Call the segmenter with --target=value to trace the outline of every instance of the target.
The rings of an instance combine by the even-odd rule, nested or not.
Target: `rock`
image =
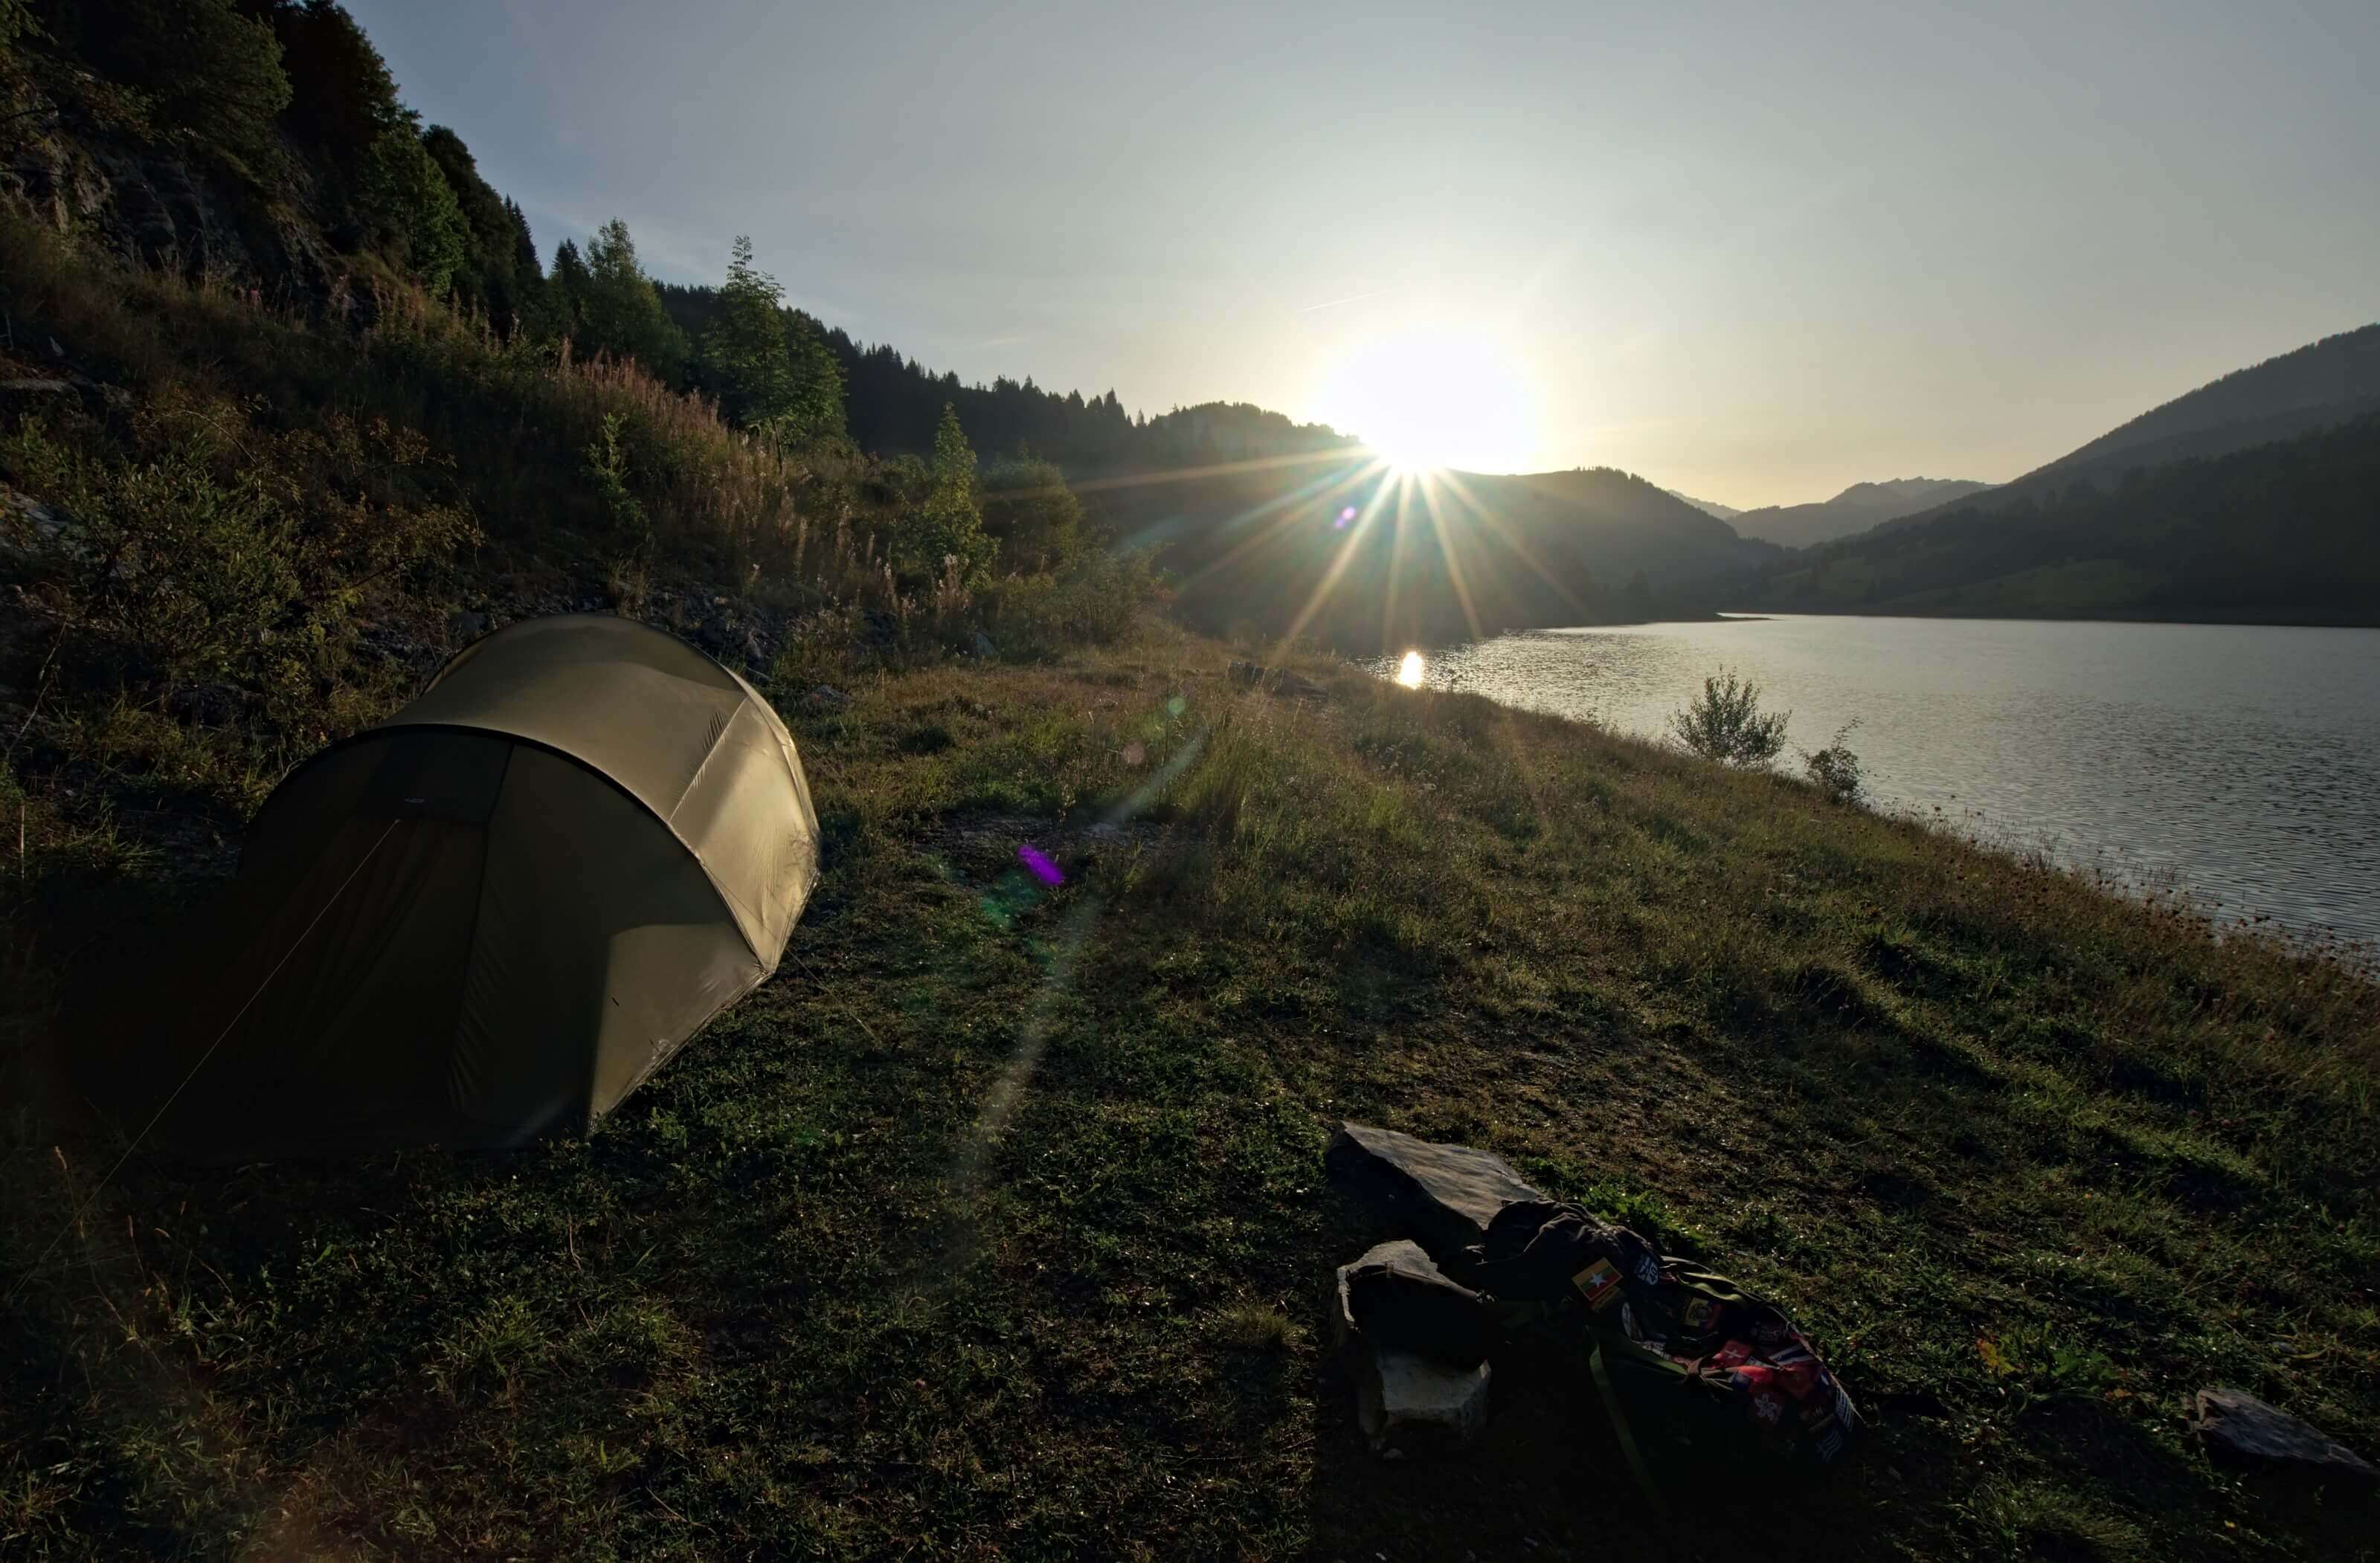
[[[1546,1199],[1500,1157],[1465,1146],[1431,1143],[1397,1132],[1343,1121],[1326,1152],[1326,1166],[1334,1181],[1402,1229],[1412,1231],[1433,1259],[1459,1279],[1465,1278],[1470,1265],[1463,1251],[1483,1241],[1488,1225],[1506,1205]]]
[[[2202,1388],[2192,1399],[2192,1426],[2206,1443],[2210,1455],[2240,1462],[2260,1463],[2342,1477],[2366,1484],[2380,1483],[2380,1470],[2308,1424],[2240,1390],[2225,1387]]]
[[[848,696],[830,685],[821,685],[813,688],[807,697],[808,702],[813,705],[829,708],[839,708],[847,703]]]
[[[984,658],[993,658],[997,656],[996,645],[982,631],[978,630],[973,634],[972,644],[974,652],[977,656]]]
[[[1374,1451],[1385,1459],[1426,1458],[1459,1453],[1475,1442],[1485,1425],[1491,1370],[1486,1362],[1466,1369],[1438,1362],[1415,1352],[1378,1347],[1356,1327],[1349,1296],[1349,1276],[1357,1268],[1373,1263],[1435,1268],[1415,1243],[1401,1241],[1378,1245],[1338,1271],[1336,1335],[1355,1388],[1357,1424]]]
[[[448,629],[451,639],[466,643],[476,640],[490,632],[490,621],[487,613],[472,611],[458,611],[449,615]]]
[[[1228,674],[1235,682],[1285,697],[1323,700],[1328,698],[1328,692],[1311,680],[1288,670],[1272,668],[1248,660],[1234,660],[1229,666]]]
[[[1486,1424],[1491,1369],[1486,1362],[1469,1369],[1451,1367],[1410,1352],[1366,1350],[1351,1367],[1355,1380],[1358,1424],[1374,1451],[1384,1459],[1432,1458],[1461,1453],[1474,1444]]]
[[[1496,1330],[1479,1296],[1448,1278],[1415,1242],[1401,1240],[1378,1244],[1337,1272],[1338,1317],[1336,1334],[1342,1345],[1359,1333],[1378,1351],[1415,1352],[1449,1367],[1468,1369],[1486,1360],[1496,1340]]]
[[[34,550],[58,546],[67,532],[67,518],[52,506],[42,503],[18,491],[11,490],[0,494],[0,507],[21,515]],[[6,529],[0,529],[0,552],[20,554],[30,551],[18,549],[9,542]]]

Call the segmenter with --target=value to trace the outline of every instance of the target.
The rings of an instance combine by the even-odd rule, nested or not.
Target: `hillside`
[[[2045,496],[1986,501],[1901,523],[1792,556],[1732,600],[1745,607],[1780,611],[1947,614],[1971,616],[2114,616],[2360,624],[2380,623],[2380,413],[2350,423],[2214,457],[2187,459],[2128,476],[2106,490],[2082,482]]]
[[[1732,522],[1735,517],[1743,514],[1741,509],[1718,503],[1694,498],[1674,490],[1664,490],[1664,491],[1690,505],[1719,519]]]
[[[1076,476],[1176,469],[1221,462],[1301,454],[1348,447],[1354,437],[1247,404],[1216,402],[1155,415],[1127,411],[1112,389],[1087,397],[1077,389],[1061,394],[1001,375],[987,384],[963,382],[954,372],[932,370],[891,344],[863,345],[840,327],[786,309],[788,331],[816,337],[840,368],[847,432],[862,449],[885,454],[929,452],[943,406],[954,406],[969,440],[978,450],[1003,455],[1023,448]],[[657,288],[663,306],[688,342],[701,341],[718,317],[720,288],[663,283]]]
[[[1269,636],[1293,631],[1350,650],[1374,651],[1468,639],[1501,629],[1599,623],[1702,610],[1715,583],[1746,579],[1778,551],[1740,538],[1730,527],[1634,476],[1608,467],[1519,476],[1450,473],[1402,484],[1368,460],[1310,456],[1161,481],[1115,479],[1085,483],[1086,500],[1112,519],[1125,541],[1155,545],[1176,583],[1178,611],[1193,623],[1221,631],[1241,625]]]
[[[2046,500],[2080,482],[2102,489],[2119,482],[2133,469],[2148,469],[2186,459],[2214,457],[2350,422],[2380,410],[2380,323],[2331,336],[2228,375],[2148,411],[1976,501],[1985,510]],[[1895,522],[1899,525],[1966,507],[1967,501],[1954,499]]]
[[[31,1281],[1,1313],[0,1526],[14,1557],[636,1557],[960,1556],[1128,1557],[2085,1557],[2107,1563],[2356,1557],[2363,1519],[2210,1467],[2178,1412],[2201,1384],[2243,1383],[2363,1448],[2380,1448],[2380,1345],[2366,1291],[2380,1258],[2380,1142],[2370,1131],[2380,997],[2346,972],[1930,831],[1584,727],[1302,659],[1320,704],[1242,690],[1221,647],[1154,625],[1132,644],[1029,665],[809,660],[769,684],[802,749],[832,850],[783,972],[686,1048],[593,1134],[494,1159],[437,1154],[197,1173],[137,1160],[70,1229],[103,1147],[1,1140],[0,1267]],[[1384,1466],[1362,1448],[1328,1335],[1330,1269],[1384,1234],[1323,1177],[1322,1145],[1344,1117],[1492,1147],[1529,1176],[1780,1300],[1840,1370],[1869,1426],[1862,1455],[1830,1481],[1682,1478],[1675,1528],[1647,1514],[1575,1360],[1504,1351],[1485,1448],[1471,1460]],[[33,869],[67,939],[98,910],[48,847]],[[158,860],[110,867],[123,898],[174,895]],[[1023,876],[1020,840],[1063,866],[1059,887]]]
[[[1787,506],[1769,506],[1736,513],[1729,518],[1741,534],[1789,548],[1802,548],[1864,531],[1878,524],[1981,493],[1993,486],[1979,481],[1915,478],[1854,484],[1827,501]]]

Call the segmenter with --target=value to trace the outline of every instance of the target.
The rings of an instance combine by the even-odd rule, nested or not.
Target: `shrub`
[[[1158,597],[1159,588],[1145,553],[1116,554],[1096,553],[1080,556],[1057,573],[1009,577],[991,590],[986,621],[1004,654],[1030,659],[1049,657],[1070,646],[1114,644],[1134,631],[1141,609]]]
[[[369,588],[476,539],[478,531],[458,507],[421,501],[409,479],[436,466],[419,433],[334,414],[316,430],[257,429],[238,404],[167,396],[134,414],[130,449],[74,439],[88,429],[23,426],[0,442],[0,462],[15,485],[60,518],[37,555],[36,587],[60,623],[72,630],[79,660],[135,683],[169,687],[228,679],[260,691],[275,712],[299,718],[319,703],[324,681],[334,680],[355,638],[355,612]]]
[[[1832,801],[1851,806],[1861,802],[1864,794],[1864,773],[1859,757],[1846,745],[1849,734],[1860,725],[1857,718],[1839,728],[1828,746],[1815,752],[1802,751],[1807,779]]]
[[[1010,572],[1038,573],[1063,565],[1082,545],[1082,504],[1055,464],[1021,454],[991,462],[981,481],[983,527],[998,547],[998,568]]]
[[[938,430],[928,493],[900,526],[892,547],[892,565],[904,586],[930,584],[953,568],[962,585],[973,586],[986,576],[992,552],[991,541],[984,535],[978,501],[976,458],[965,437],[953,407],[946,406]]]
[[[1759,685],[1725,669],[1705,680],[1702,695],[1670,718],[1670,732],[1688,750],[1703,757],[1732,765],[1748,767],[1767,764],[1782,750],[1791,712],[1765,713],[1759,708]]]

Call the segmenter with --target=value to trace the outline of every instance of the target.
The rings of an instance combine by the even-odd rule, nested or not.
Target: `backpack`
[[[1630,1229],[1603,1222],[1573,1205],[1520,1201],[1500,1211],[1470,1254],[1480,1289],[1494,1298],[1506,1328],[1532,1332],[1566,1349],[1583,1351],[1633,1471],[1659,1508],[1646,1460],[1690,1452],[1703,1463],[1717,1452],[1826,1465],[1844,1456],[1860,1426],[1850,1397],[1780,1308],[1678,1256],[1664,1255]]]

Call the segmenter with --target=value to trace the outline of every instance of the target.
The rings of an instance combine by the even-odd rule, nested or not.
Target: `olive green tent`
[[[85,1093],[152,1147],[206,1160],[347,1154],[409,1145],[509,1146],[544,1133],[586,1132],[718,1012],[771,975],[818,874],[817,821],[795,745],[772,709],[741,677],[668,635],[619,618],[577,615],[528,621],[488,636],[453,658],[420,697],[390,720],[326,749],[285,779],[254,820],[228,900],[203,917],[137,1005],[80,1050]]]

